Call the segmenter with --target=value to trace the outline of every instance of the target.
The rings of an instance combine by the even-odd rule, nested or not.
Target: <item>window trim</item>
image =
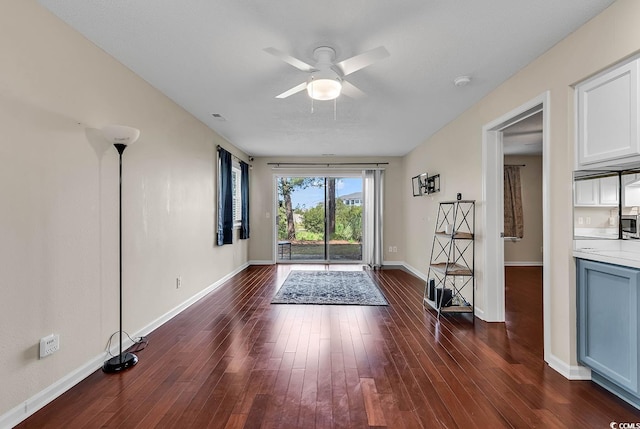
[[[232,177],[233,209],[234,216],[233,217],[233,223],[234,229],[240,229],[242,222],[242,174],[239,162],[234,159],[232,163]]]

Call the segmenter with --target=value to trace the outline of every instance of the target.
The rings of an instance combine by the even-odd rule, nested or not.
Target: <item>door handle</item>
[[[505,237],[504,232],[501,232],[500,235],[501,238],[504,238]]]

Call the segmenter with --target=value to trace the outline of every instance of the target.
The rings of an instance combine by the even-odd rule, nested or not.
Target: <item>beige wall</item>
[[[550,310],[551,324],[550,353],[555,360],[567,365],[576,365],[575,300],[575,264],[572,255],[572,180],[574,136],[573,123],[573,90],[572,85],[640,50],[640,28],[637,24],[640,13],[640,2],[633,0],[618,0],[613,5],[541,56],[414,150],[406,158],[406,181],[414,171],[425,170],[442,174],[446,185],[441,198],[452,198],[458,192],[477,200],[479,212],[478,220],[477,297],[483,295],[482,268],[486,255],[482,255],[482,202],[482,127],[546,92],[550,92],[549,112],[550,136],[550,165],[549,178],[551,191],[548,200],[550,208],[550,267],[545,267],[550,277]],[[426,273],[426,247],[432,238],[431,227],[425,224],[425,218],[433,217],[435,201],[421,200],[405,197],[405,224],[415,226],[406,232],[406,261]],[[478,302],[481,310],[484,303]]]
[[[504,164],[526,165],[520,169],[524,225],[524,234],[522,240],[514,242],[505,239],[504,248],[504,259],[506,265],[529,265],[542,264],[543,229],[542,196],[542,156],[504,156]]]
[[[215,145],[222,144],[242,157],[246,157],[174,103],[31,0],[7,0],[0,3],[0,169],[0,210],[2,278],[0,305],[0,417],[44,389],[103,354],[109,336],[118,329],[118,161],[116,150],[103,140],[97,129],[108,124],[125,124],[141,129],[141,139],[124,152],[123,231],[124,330],[134,333],[247,262],[248,242],[218,248],[214,244]],[[38,339],[52,333],[60,334],[61,350],[45,359],[38,359]],[[175,289],[177,275],[182,276],[182,288]]]
[[[384,261],[400,263],[404,260],[405,253],[403,215],[403,194],[411,189],[410,179],[405,180],[402,157],[387,157],[375,158],[371,157],[351,158],[321,157],[323,158],[256,158],[251,164],[251,198],[250,207],[251,229],[251,239],[249,249],[249,257],[252,262],[269,262],[274,260],[274,229],[275,175],[310,175],[336,174],[337,169],[299,169],[275,170],[267,163],[286,162],[319,162],[323,163],[356,162],[388,162],[388,164],[380,167],[385,169],[384,178],[385,185],[384,192],[384,210],[383,229]],[[349,170],[341,169],[339,174],[350,172],[361,174],[362,168]],[[389,246],[396,247],[398,252],[393,253],[389,252]]]

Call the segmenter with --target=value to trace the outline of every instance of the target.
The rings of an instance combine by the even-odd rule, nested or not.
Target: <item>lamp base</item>
[[[115,356],[104,362],[102,369],[106,373],[111,373],[120,372],[129,368],[137,364],[139,358],[134,354],[129,352],[125,352],[121,355]]]

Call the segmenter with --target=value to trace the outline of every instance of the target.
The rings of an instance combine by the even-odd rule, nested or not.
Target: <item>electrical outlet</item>
[[[60,345],[59,338],[59,334],[51,334],[51,335],[44,337],[40,339],[40,359],[50,355],[59,350]]]
[[[388,253],[392,253],[393,251],[393,247],[391,246],[389,246]]]
[[[181,288],[181,276],[178,276],[176,279],[176,287],[177,289]]]
[[[586,217],[585,220],[586,224],[589,225],[591,224],[591,219],[590,217]]]
[[[397,247],[395,246],[392,247],[392,252],[395,253],[397,253]]]
[[[583,225],[584,224],[584,220],[583,217],[578,217],[578,223],[579,225]]]

